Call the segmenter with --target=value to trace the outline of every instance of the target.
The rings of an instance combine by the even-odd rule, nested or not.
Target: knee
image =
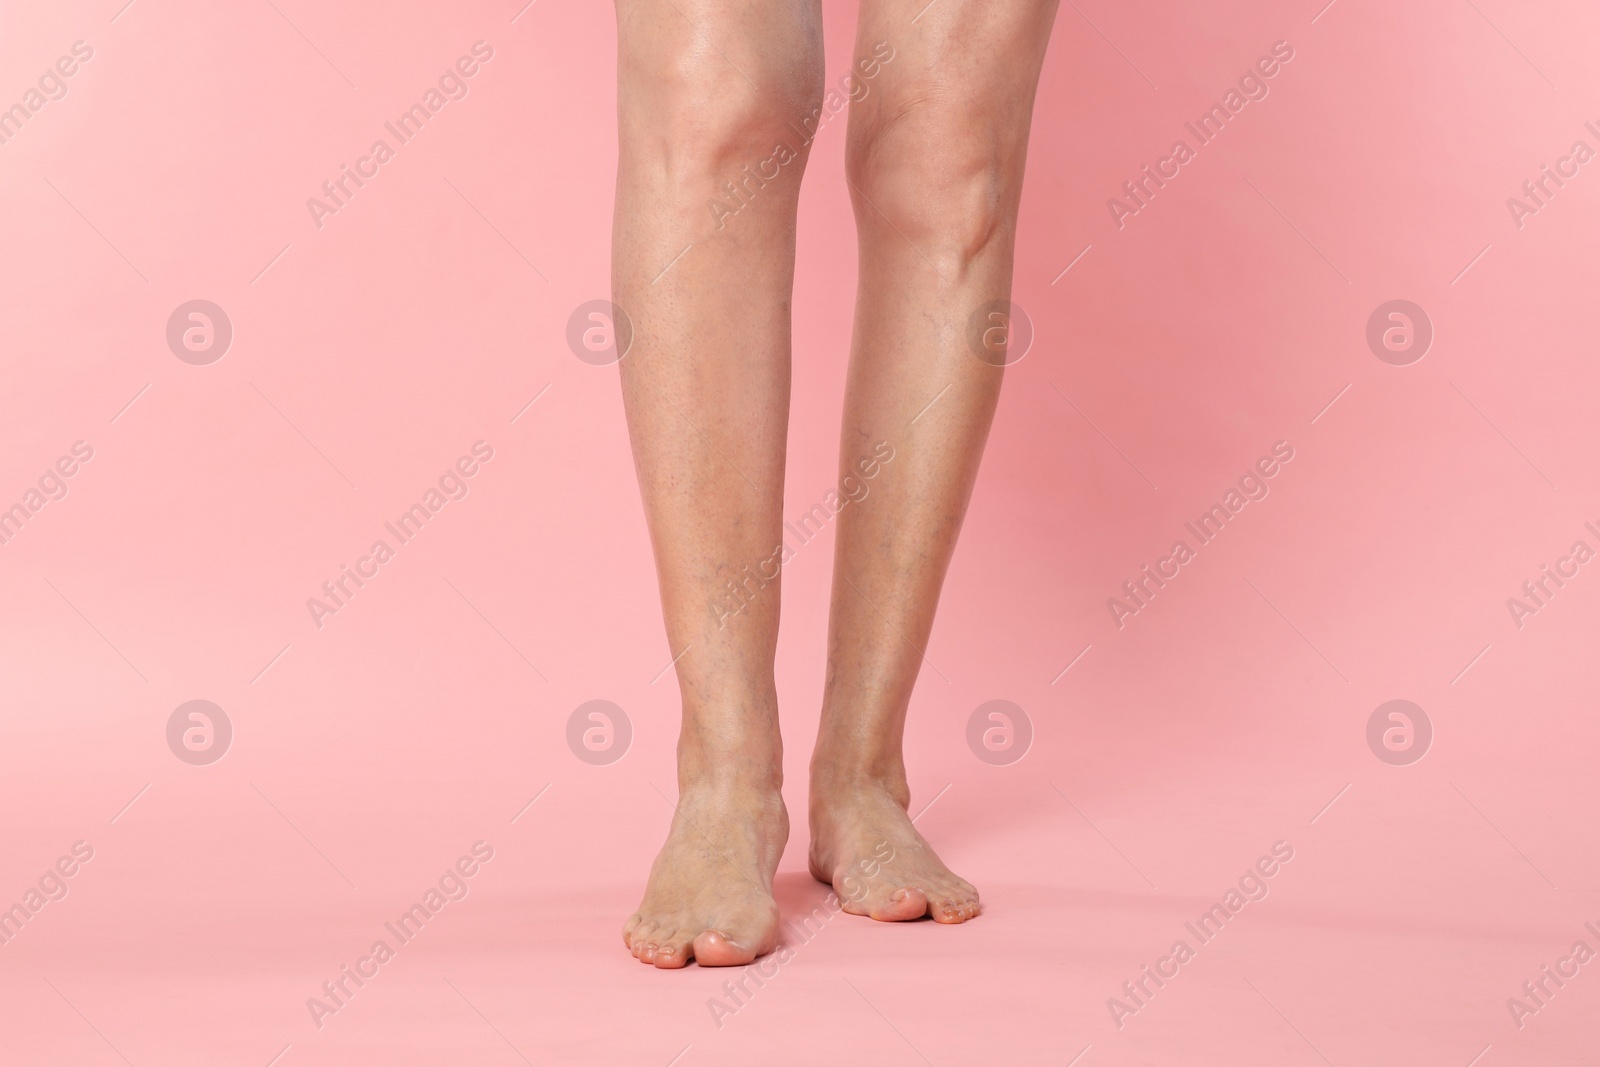
[[[803,162],[806,147],[793,125],[820,102],[823,81],[820,43],[792,42],[788,49],[742,48],[734,41],[715,48],[704,36],[689,33],[676,40],[622,38],[619,60],[620,86],[623,97],[620,127],[622,153],[676,185],[744,179],[744,171],[764,174],[767,181],[796,161]]]
[[[930,94],[919,99],[882,105],[853,117],[845,160],[863,240],[873,227],[890,224],[882,239],[910,243],[946,277],[958,276],[997,242],[1008,243],[1013,236],[1027,130],[1015,135],[979,100]]]

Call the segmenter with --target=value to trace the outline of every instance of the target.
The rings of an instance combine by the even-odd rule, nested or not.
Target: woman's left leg
[[[810,864],[813,876],[834,886],[846,910],[888,920],[931,917],[957,923],[978,914],[978,892],[946,868],[912,824],[901,745],[907,709],[928,640],[940,591],[974,483],[1001,385],[1000,352],[974,352],[970,324],[1010,296],[1014,236],[1034,94],[1058,2],[1047,0],[863,0],[855,53],[877,71],[851,109],[846,160],[858,229],[860,276],[840,454],[841,478],[875,470],[867,495],[839,513],[827,670],[820,729],[811,765]],[[993,320],[988,340],[1003,342],[1004,321]]]

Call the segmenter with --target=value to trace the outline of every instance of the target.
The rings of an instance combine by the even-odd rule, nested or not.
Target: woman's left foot
[[[947,868],[912,824],[902,797],[909,793],[872,778],[825,783],[813,775],[809,807],[811,836],[808,865],[816,880],[832,885],[845,911],[883,921],[906,921],[928,916],[941,923],[962,923],[981,912],[977,890]]]

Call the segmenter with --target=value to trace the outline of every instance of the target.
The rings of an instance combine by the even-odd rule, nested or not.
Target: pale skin
[[[619,0],[619,162],[613,249],[613,300],[630,315],[636,335],[620,366],[625,406],[682,702],[677,812],[623,940],[639,961],[659,967],[745,964],[776,947],[779,916],[771,884],[788,836],[774,673],[781,581],[772,557],[780,544],[790,376],[790,311],[799,187],[816,110],[844,72],[856,77],[847,124],[830,118],[818,136],[847,136],[846,167],[857,224],[860,272],[839,459],[841,483],[876,462],[869,494],[839,511],[821,723],[810,766],[809,869],[837,892],[846,912],[883,920],[967,921],[980,913],[978,890],[947,868],[912,823],[902,744],[906,715],[1000,392],[1003,371],[968,342],[974,312],[1010,295],[1014,237],[1032,107],[1057,0],[862,0],[853,68],[824,80],[820,8],[816,0]]]

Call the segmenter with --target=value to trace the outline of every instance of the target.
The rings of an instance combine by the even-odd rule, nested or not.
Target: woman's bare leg
[[[969,343],[969,320],[987,302],[1010,299],[1015,225],[1035,91],[1057,0],[862,0],[857,58],[894,53],[851,110],[847,155],[860,247],[860,282],[841,442],[840,475],[862,476],[860,461],[894,450],[870,483],[869,495],[841,511],[838,525],[827,673],[820,731],[811,765],[810,864],[814,876],[835,886],[847,910],[890,921],[930,915],[941,922],[961,922],[979,913],[977,891],[947,869],[911,824],[902,741],[907,708],[998,399],[1002,371],[979,358]]]
[[[774,947],[778,919],[770,884],[789,832],[781,794],[781,753],[773,665],[780,606],[775,562],[765,565],[779,543],[790,375],[790,313],[797,201],[805,149],[794,128],[820,98],[823,71],[818,0],[619,0],[619,163],[613,250],[613,299],[632,319],[635,340],[620,366],[630,434],[657,565],[666,628],[681,692],[682,722],[678,751],[679,801],[667,840],[653,866],[642,904],[625,926],[623,937],[637,959],[661,967],[745,963]]]

